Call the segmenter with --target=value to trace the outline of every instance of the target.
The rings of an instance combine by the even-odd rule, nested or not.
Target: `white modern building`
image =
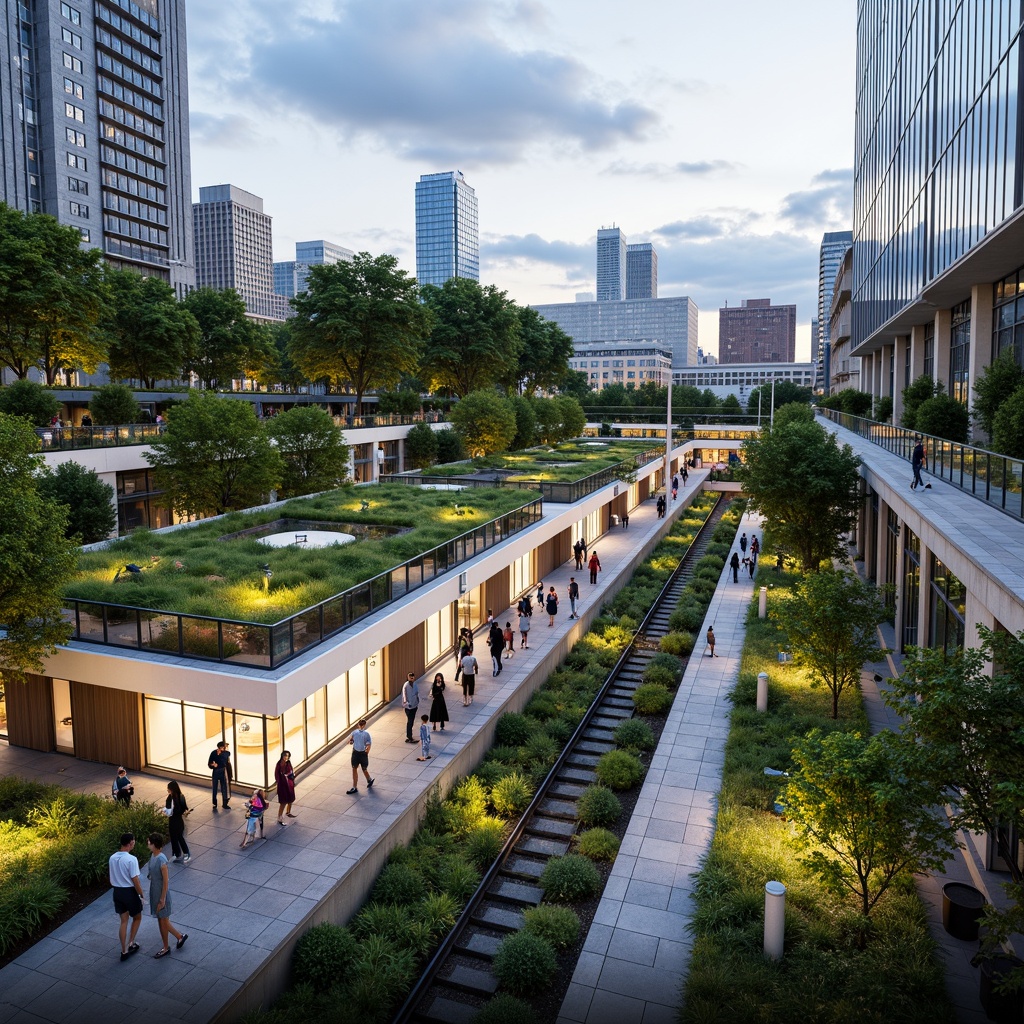
[[[599,391],[613,384],[619,384],[631,389],[651,382],[660,387],[667,387],[672,377],[672,354],[669,347],[635,341],[576,346],[569,362],[570,369],[585,373],[592,390]]]
[[[786,381],[801,387],[811,389],[814,379],[814,363],[800,363],[706,364],[694,367],[674,368],[672,376],[674,385],[695,387],[702,391],[710,390],[720,399],[734,394],[744,407],[752,389],[776,382]]]

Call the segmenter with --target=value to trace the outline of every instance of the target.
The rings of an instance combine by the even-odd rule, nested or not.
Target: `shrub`
[[[83,823],[76,811],[63,797],[58,797],[48,803],[31,809],[28,816],[29,822],[41,838],[49,840],[64,841],[70,840],[82,830]]]
[[[61,403],[54,393],[38,383],[25,379],[19,379],[0,390],[0,412],[10,415],[20,416],[30,421],[34,426],[41,427],[49,425],[52,419],[61,409]]]
[[[630,719],[621,723],[615,730],[614,737],[616,744],[623,748],[635,750],[652,750],[655,746],[655,738],[653,732],[646,722],[639,719]]]
[[[638,714],[649,715],[661,714],[668,710],[672,702],[672,695],[666,686],[659,683],[641,685],[633,694],[633,701]]]
[[[644,777],[644,767],[635,755],[624,750],[616,750],[607,751],[599,759],[596,770],[599,781],[613,790],[624,790],[632,788]]]
[[[42,923],[57,913],[67,898],[67,892],[53,879],[40,875],[35,875],[6,883],[0,892],[0,955],[4,954],[20,940],[40,927]]]
[[[545,723],[545,732],[558,744],[560,748],[566,744],[573,734],[575,727],[563,717],[559,716],[550,720]]]
[[[663,652],[678,656],[688,656],[692,651],[696,640],[691,632],[677,631],[672,631],[662,637],[659,643],[659,649]]]
[[[381,935],[369,935],[358,946],[350,971],[351,980],[349,989],[353,1020],[377,1021],[386,1016],[401,994],[407,991],[409,979],[416,976],[416,961],[412,951]]]
[[[557,962],[553,948],[548,941],[527,931],[521,931],[505,937],[493,959],[493,971],[500,984],[514,993],[528,993],[546,986],[556,972]]]
[[[513,772],[500,780],[495,784],[491,792],[491,802],[498,814],[508,817],[518,816],[525,810],[533,796],[533,789],[526,777],[519,772]]]
[[[295,982],[311,985],[316,992],[326,992],[347,974],[358,945],[349,929],[325,922],[314,926],[300,938],[293,954],[292,965]]]
[[[649,661],[649,667],[658,666],[670,669],[677,679],[681,675],[683,667],[683,662],[680,658],[670,653],[664,652],[659,652]]]
[[[371,936],[383,936],[401,946],[406,945],[406,936],[413,919],[412,908],[391,903],[371,902],[365,905],[353,920],[351,926],[355,935],[361,939]]]
[[[539,881],[539,885],[544,891],[546,899],[555,902],[575,902],[589,899],[599,893],[602,885],[601,876],[592,862],[584,856],[576,854],[569,854],[562,857],[551,858],[546,866]]]
[[[514,771],[513,767],[495,760],[486,760],[477,767],[475,774],[485,786],[493,788],[499,781]]]
[[[534,733],[530,736],[523,748],[527,763],[539,764],[548,768],[555,760],[561,749],[561,745],[555,742],[546,729]]]
[[[134,393],[128,386],[120,384],[106,384],[96,389],[89,404],[90,414],[95,425],[120,425],[138,422],[141,410],[134,397]]]
[[[578,852],[592,860],[600,860],[613,861],[617,855],[620,845],[619,839],[609,830],[602,828],[592,828],[581,833],[578,838]]]
[[[488,800],[487,787],[476,775],[470,775],[458,783],[454,788],[452,795],[452,801],[462,808],[467,825],[471,828],[479,821],[483,820],[486,816]]]
[[[535,1012],[529,1003],[505,993],[497,995],[484,1005],[472,1020],[472,1024],[535,1024]]]
[[[663,665],[650,664],[645,669],[642,676],[643,683],[660,685],[666,688],[673,687],[677,684],[679,677],[678,673]]]
[[[425,883],[423,876],[412,865],[400,863],[390,863],[383,868],[372,891],[371,899],[376,902],[403,905],[416,902],[424,895]]]
[[[450,427],[440,431],[435,432],[437,443],[437,460],[441,465],[464,460],[466,456],[465,449],[460,435]]]
[[[706,611],[703,605],[692,600],[687,600],[680,603],[670,616],[669,621],[669,628],[674,631],[678,630],[695,631],[699,629],[703,623]]]
[[[571,908],[561,906],[544,904],[526,910],[523,915],[525,930],[547,941],[556,949],[564,949],[573,945],[578,938],[580,927],[579,917]]]
[[[576,816],[581,823],[588,826],[603,826],[612,824],[617,820],[622,810],[620,801],[607,787],[595,785],[587,788],[577,803]]]
[[[460,908],[459,902],[448,893],[432,893],[412,908],[413,916],[417,922],[422,923],[433,938],[439,938],[451,930],[458,916]]]
[[[516,747],[524,745],[531,735],[532,727],[530,720],[523,714],[512,712],[507,712],[500,717],[496,723],[494,741],[495,745]]]
[[[500,852],[504,842],[505,827],[503,822],[492,818],[486,818],[478,823],[476,827],[470,832],[466,840],[465,852],[467,857],[472,864],[482,872],[495,860]]]
[[[916,412],[915,429],[923,433],[937,436],[956,443],[967,443],[970,421],[968,409],[950,394],[939,394],[922,402]]]
[[[430,880],[437,889],[454,897],[460,904],[465,902],[476,890],[480,882],[480,875],[471,864],[466,863],[462,855],[453,854],[436,858],[436,873],[431,874]]]

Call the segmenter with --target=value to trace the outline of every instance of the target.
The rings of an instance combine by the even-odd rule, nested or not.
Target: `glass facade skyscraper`
[[[461,170],[422,175],[416,184],[415,193],[417,282],[441,287],[449,278],[458,277],[479,281],[479,240],[477,200],[475,190],[467,184]]]
[[[626,299],[658,298],[658,260],[657,253],[652,243],[627,244],[626,257]]]
[[[295,243],[296,259],[289,261],[281,261],[273,263],[274,285],[274,293],[291,298],[305,291],[309,268],[314,265],[331,265],[343,261],[351,261],[355,255],[353,251],[322,239]]]
[[[609,301],[619,301],[626,298],[627,245],[625,237],[620,228],[599,228],[597,236],[596,269],[596,296],[598,302]]]

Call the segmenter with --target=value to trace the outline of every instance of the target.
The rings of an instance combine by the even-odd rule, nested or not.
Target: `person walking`
[[[546,597],[545,608],[549,616],[549,626],[553,626],[558,607],[558,597],[554,586],[551,586]]]
[[[715,646],[716,640],[713,628],[713,625],[710,625],[707,631],[706,637],[707,645],[709,649],[708,657],[717,657],[715,650]]]
[[[570,619],[577,619],[578,617],[576,606],[580,594],[578,584],[574,577],[570,577],[567,592],[571,610]]]
[[[678,475],[674,475],[672,481],[672,500],[675,501],[677,497],[678,490],[679,484],[679,479]]]
[[[473,701],[475,686],[475,680],[478,669],[478,662],[471,651],[462,659],[462,664],[463,672],[462,676],[463,702],[464,706],[469,706]],[[407,741],[412,742],[411,738]]]
[[[739,543],[741,550],[744,555],[746,554],[748,542],[745,532],[741,536]]]
[[[740,566],[740,559],[738,553],[734,551],[732,554],[729,564],[732,570],[733,578],[733,583],[738,583],[738,573]]]
[[[750,542],[750,552],[752,561],[755,565],[759,554],[760,548],[759,541],[756,535],[752,535]]]
[[[596,551],[595,549],[590,558],[588,564],[590,575],[590,583],[594,586],[597,582],[597,574],[602,568]]]
[[[682,474],[682,482],[685,487],[688,479],[688,471],[686,461],[684,460],[681,470]]]
[[[488,636],[488,645],[492,659],[492,674],[495,678],[502,673],[502,656],[505,644],[503,631],[497,622],[492,622],[490,628]]]
[[[279,825],[284,826],[289,824],[282,819],[285,815],[290,818],[298,817],[292,813],[292,806],[295,798],[294,769],[290,760],[290,752],[284,749],[275,767],[275,778],[279,807],[277,820]]]
[[[621,524],[623,529],[628,528],[629,520],[629,516],[628,511],[624,511],[621,517]]]
[[[926,468],[926,455],[921,437],[917,437],[915,446],[913,450],[911,459],[913,472],[913,477],[911,489],[914,490],[923,483],[921,476],[921,472],[922,468]]]
[[[431,703],[429,718],[435,730],[440,726],[440,730],[444,731],[446,723],[449,719],[444,693],[446,686],[443,673],[437,672],[431,685]]]
[[[665,514],[666,507],[666,503],[664,495],[659,495],[656,503],[657,515],[657,519],[663,519]]]
[[[406,743],[415,743],[412,733],[419,707],[419,692],[415,674],[410,671],[402,688],[402,705],[406,713]],[[463,673],[466,671],[466,659],[463,658]]]
[[[212,784],[213,810],[217,811],[217,797],[219,788],[221,793],[223,808],[229,810],[230,789],[229,785],[231,774],[229,744],[225,741],[220,741],[210,755],[208,765],[212,770]]]
[[[528,649],[528,637],[531,621],[531,617],[526,614],[520,614],[517,623],[520,634],[520,649]]]
[[[539,607],[543,607],[545,595],[543,580],[538,583],[536,598],[536,602]]]
[[[578,538],[573,546],[573,550],[575,562],[575,567],[578,572],[583,569],[583,546],[581,540]]]
[[[744,560],[745,562],[750,579],[754,579],[755,567],[755,560],[749,556]]]
[[[247,845],[254,843],[257,825],[259,826],[261,838],[264,838],[264,824],[263,819],[267,804],[267,799],[263,789],[255,789],[246,805],[246,818],[242,841],[240,847],[244,849]]]
[[[374,779],[370,777],[368,769],[368,760],[372,742],[371,736],[366,729],[367,719],[361,719],[356,730],[351,734],[349,742],[352,747],[351,761],[352,773],[352,787],[347,791],[347,795],[355,795],[358,791],[358,771],[362,769],[366,782],[367,790],[371,789],[374,783]]]
[[[430,750],[431,738],[431,730],[428,723],[429,722],[428,715],[425,714],[421,716],[420,734],[421,754],[417,759],[419,761],[424,761],[431,758]]]
[[[173,780],[167,784],[167,796],[165,802],[165,812],[168,818],[168,829],[172,847],[173,859],[177,861],[183,858],[183,862],[187,864],[190,860],[190,851],[184,836],[185,826],[184,818],[190,814],[185,797],[177,781]]]
[[[461,673],[461,662],[464,655],[472,651],[473,647],[471,631],[464,626],[460,630],[456,659],[457,665],[456,664],[455,681],[457,682]]]
[[[138,860],[132,853],[135,843],[135,836],[129,832],[121,835],[119,850],[110,856],[108,863],[109,880],[113,890],[113,900],[115,911],[120,917],[119,933],[121,948],[120,958],[122,963],[141,948],[135,941],[141,922],[143,903],[143,893],[140,880],[140,872]],[[131,921],[130,935],[128,928],[129,917]]]
[[[161,958],[170,953],[169,936],[173,935],[176,940],[176,948],[180,950],[187,940],[189,934],[180,932],[171,924],[171,897],[169,887],[168,859],[163,852],[164,838],[160,833],[153,832],[148,838],[147,843],[152,855],[148,864],[147,873],[150,880],[149,901],[152,914],[157,918],[162,945],[160,950],[154,954],[154,958]]]
[[[510,621],[507,621],[503,633],[503,637],[506,646],[505,653],[505,658],[510,658],[514,657],[515,650],[514,643],[514,633]]]

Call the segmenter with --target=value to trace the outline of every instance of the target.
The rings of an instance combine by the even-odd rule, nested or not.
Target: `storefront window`
[[[281,719],[240,711],[225,710],[224,717],[230,732],[224,737],[233,747],[234,781],[248,787],[266,787],[272,780],[272,766],[281,753]]]
[[[185,772],[185,758],[183,741],[182,705],[180,701],[170,701],[146,696],[144,704],[146,743],[146,759],[148,764],[155,767],[161,767],[177,772]]]
[[[931,617],[931,647],[943,650],[947,658],[963,647],[965,640],[966,589],[962,583],[938,558],[932,555]]]
[[[446,606],[437,613],[428,617],[425,622],[426,653],[426,663],[430,663],[451,651],[453,644],[453,615],[452,606]]]
[[[911,530],[904,529],[903,602],[903,627],[902,650],[905,651],[908,646],[916,646],[918,642],[918,616],[920,601],[920,540]]]
[[[350,722],[356,722],[367,713],[367,693],[365,664],[358,664],[349,670],[348,675],[349,711]]]

